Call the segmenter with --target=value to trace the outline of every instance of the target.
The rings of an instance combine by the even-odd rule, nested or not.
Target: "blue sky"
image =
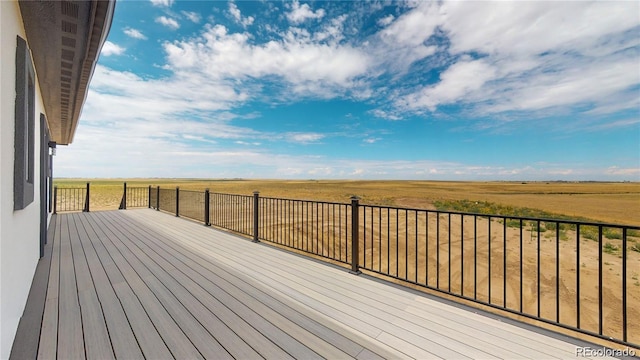
[[[118,1],[111,30],[96,68],[73,144],[59,149],[55,169],[58,177],[164,177],[322,179],[531,180],[589,180],[640,181],[640,2],[558,2],[288,1],[151,1]]]

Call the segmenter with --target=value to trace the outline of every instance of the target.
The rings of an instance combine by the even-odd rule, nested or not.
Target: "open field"
[[[249,195],[255,190],[259,190],[262,196],[340,202],[347,203],[352,195],[360,196],[362,204],[369,204],[430,209],[434,209],[437,202],[446,203],[464,200],[494,203],[505,206],[537,209],[545,212],[578,219],[582,218],[604,222],[636,225],[640,223],[640,183],[598,183],[590,182],[576,183],[554,182],[447,182],[425,181],[355,181],[309,180],[304,181],[288,180],[210,180],[163,179],[56,179],[55,184],[61,187],[84,186],[88,180],[92,183],[91,210],[116,209],[122,195],[122,184],[125,180],[131,186],[146,186],[150,185],[175,188],[177,186],[186,190],[203,190],[207,188],[214,192]]]

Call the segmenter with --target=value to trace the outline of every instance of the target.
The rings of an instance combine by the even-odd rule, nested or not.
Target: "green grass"
[[[457,200],[442,200],[433,202],[436,209],[443,211],[453,211],[492,215],[498,215],[508,217],[512,216],[515,217],[542,218],[563,220],[584,221],[588,221],[589,219],[578,217],[572,217],[564,215],[526,207],[519,207],[494,203],[485,201]],[[519,220],[514,219],[510,219],[507,224],[513,224],[519,226]],[[547,223],[547,229],[550,230],[549,226],[553,226]]]
[[[608,254],[614,255],[619,249],[619,247],[614,245],[609,242],[608,242],[604,244],[603,251]]]
[[[516,217],[556,219],[560,221],[574,221],[597,222],[594,220],[582,217],[571,217],[564,215],[526,207],[518,207],[483,201],[459,200],[443,200],[433,202],[436,209],[442,211],[449,211],[466,212],[487,215],[497,215],[506,217],[506,224],[508,227],[519,228],[521,225],[520,219],[509,219],[510,216]],[[576,230],[576,224],[557,223],[551,221],[543,222],[522,220],[522,225],[526,229],[527,227],[530,231],[543,233],[547,231],[555,232],[559,230],[560,240],[569,240],[568,230]],[[580,227],[580,233],[581,237],[591,240],[597,241],[599,236],[598,227],[593,226],[584,225]],[[622,230],[618,228],[602,227],[602,233],[603,239],[616,240],[622,239]],[[631,229],[626,232],[629,237],[640,237],[640,231]]]
[[[607,227],[603,228],[603,236],[604,236],[609,239],[622,239],[622,229],[614,228],[605,228]]]

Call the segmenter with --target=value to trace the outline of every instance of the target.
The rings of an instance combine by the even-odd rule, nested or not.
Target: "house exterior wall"
[[[27,40],[18,3],[13,1],[0,1],[0,50],[0,123],[0,179],[0,359],[5,359],[9,356],[19,322],[24,310],[33,277],[39,258],[40,188],[40,135],[39,117],[44,111],[39,84],[35,82],[35,145],[34,201],[22,210],[14,211],[13,201],[14,143],[15,120],[16,36],[18,35]]]

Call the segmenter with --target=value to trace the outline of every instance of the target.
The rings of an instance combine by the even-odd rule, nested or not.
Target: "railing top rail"
[[[275,200],[297,201],[302,202],[306,202],[323,204],[336,205],[352,205],[349,203],[342,203],[336,202],[320,201],[316,200],[300,199],[283,198],[267,197],[262,197],[261,195],[260,199]]]
[[[449,214],[497,218],[501,218],[513,220],[539,221],[544,222],[556,222],[565,224],[569,224],[591,226],[616,227],[624,227],[630,229],[635,229],[640,230],[640,225],[616,224],[603,222],[576,220],[568,219],[525,217],[513,215],[488,214],[484,213],[465,212],[444,210],[436,210],[415,208],[403,207],[397,207],[381,205],[360,204],[361,207],[395,210],[402,210],[424,212],[444,214]]]
[[[251,198],[254,196],[252,195],[240,194],[222,193],[214,192],[210,192],[211,195],[218,195],[235,196]]]
[[[186,190],[180,189],[181,194],[182,192],[195,193],[204,195],[204,190],[200,191],[201,190]],[[176,190],[174,189],[169,189],[174,191]]]
[[[426,212],[429,213],[448,214],[508,219],[513,220],[549,222],[556,222],[566,224],[586,226],[620,227],[636,230],[640,230],[640,225],[623,224],[619,224],[595,221],[568,219],[539,217],[532,217],[512,215],[496,214],[442,210],[425,209],[419,208],[390,206],[384,205],[364,204],[360,203],[360,206],[364,207],[393,210]],[[348,203],[335,202],[303,199],[282,198],[274,197],[260,196],[260,199],[271,200],[278,200],[293,201],[333,205],[351,205]],[[219,195],[240,197],[247,198],[252,198],[252,195],[210,192],[211,195]],[[205,190],[194,190],[180,189],[181,192],[202,193],[203,195]],[[175,188],[164,188],[160,187],[160,190],[175,192]],[[157,189],[159,186],[151,186],[152,189]],[[140,187],[145,189],[148,187]]]

